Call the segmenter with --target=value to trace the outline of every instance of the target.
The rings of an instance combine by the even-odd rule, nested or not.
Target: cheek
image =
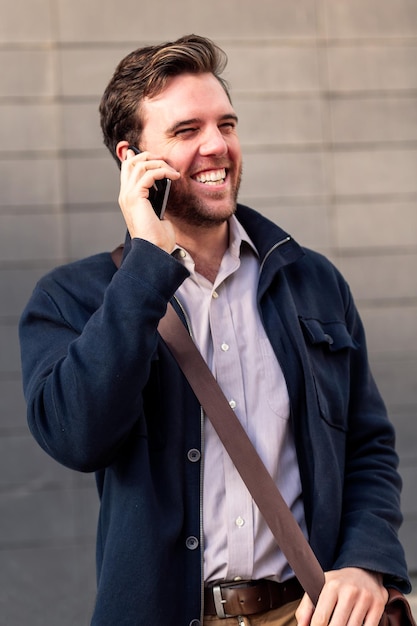
[[[236,138],[228,141],[228,157],[230,161],[233,165],[235,169],[240,170],[242,166],[242,154],[240,145],[239,140]]]
[[[195,159],[197,152],[189,143],[182,142],[172,147],[161,154],[165,154],[165,159],[169,165],[181,173],[181,175],[185,177],[190,170]]]

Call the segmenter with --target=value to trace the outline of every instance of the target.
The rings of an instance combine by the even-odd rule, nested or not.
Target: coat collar
[[[268,270],[268,261],[272,256],[274,260],[274,271],[291,263],[296,261],[304,255],[304,252],[300,245],[286,232],[274,223],[258,212],[244,205],[237,204],[236,217],[246,231],[253,242],[259,254],[262,270]],[[131,239],[128,231],[126,235],[123,254],[124,259],[131,249]]]
[[[262,270],[267,270],[268,266],[268,262],[273,256],[274,262],[273,266],[275,271],[276,270],[296,261],[304,256],[304,252],[300,245],[284,230],[258,212],[246,206],[238,204],[236,213],[236,217],[245,229],[256,247],[260,257]]]

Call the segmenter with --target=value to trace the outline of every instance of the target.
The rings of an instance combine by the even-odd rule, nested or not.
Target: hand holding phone
[[[171,180],[166,178],[160,180],[156,180],[153,185],[149,190],[149,199],[156,214],[161,220],[165,212],[171,185]],[[129,145],[128,149],[132,150],[135,154],[139,154],[142,152],[138,148],[132,145]]]

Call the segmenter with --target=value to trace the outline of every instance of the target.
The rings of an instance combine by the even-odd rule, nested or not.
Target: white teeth
[[[216,184],[220,182],[223,182],[226,176],[226,172],[224,168],[223,169],[208,171],[209,172],[204,172],[196,176],[195,179],[197,182],[209,184]]]

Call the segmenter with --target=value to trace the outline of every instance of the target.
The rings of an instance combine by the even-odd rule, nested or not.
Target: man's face
[[[172,185],[165,216],[184,221],[189,224],[210,226],[221,223],[230,217],[235,211],[242,166],[241,150],[236,128],[237,117],[222,86],[211,73],[199,74],[184,74],[171,79],[166,89],[156,97],[144,99],[141,110],[144,123],[140,146],[142,150],[147,150],[160,157],[182,174]]]

